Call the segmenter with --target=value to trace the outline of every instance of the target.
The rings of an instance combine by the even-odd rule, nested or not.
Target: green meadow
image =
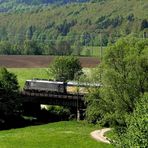
[[[98,129],[98,128],[92,125],[88,125],[88,124],[84,122],[68,121],[64,121],[62,122],[52,123],[44,125],[32,126],[27,127],[18,129],[13,129],[4,131],[0,131],[0,147],[3,148],[53,148],[112,148],[113,146],[111,145],[102,143],[95,140],[91,138],[90,134],[93,130]]]

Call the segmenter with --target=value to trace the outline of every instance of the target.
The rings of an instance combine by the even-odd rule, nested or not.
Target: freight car
[[[63,82],[52,81],[44,80],[35,79],[31,80],[26,80],[25,86],[24,87],[24,91],[33,92],[43,92],[58,93],[66,93],[66,86],[67,84]]]

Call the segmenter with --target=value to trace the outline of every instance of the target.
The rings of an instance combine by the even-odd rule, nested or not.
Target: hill
[[[0,0],[0,12],[5,12],[25,9],[35,8],[40,6],[44,6],[45,4],[45,6],[53,4],[51,5],[62,5],[70,3],[80,3],[90,1],[88,0]]]
[[[109,43],[113,42],[118,38],[129,35],[133,35],[139,37],[143,37],[144,31],[146,36],[148,29],[148,4],[147,0],[140,1],[138,0],[122,1],[124,0],[106,0],[101,2],[81,3],[73,3],[65,5],[52,5],[36,7],[31,8],[25,11],[21,9],[17,10],[13,12],[5,13],[0,13],[0,40],[6,41],[8,42],[20,44],[26,47],[35,45],[35,49],[39,50],[34,52],[27,51],[23,47],[17,49],[18,53],[16,53],[16,46],[11,49],[12,52],[9,51],[5,53],[2,51],[6,51],[3,44],[0,43],[0,53],[7,54],[53,54],[58,53],[57,49],[63,45],[69,47],[69,43],[73,48],[81,46],[97,46],[101,44],[105,46]],[[27,43],[24,45],[24,40],[34,41],[31,45]],[[100,41],[100,30],[102,33],[102,41]],[[50,44],[47,48],[46,44]],[[71,55],[71,51],[67,53]],[[63,42],[62,45],[58,43]]]

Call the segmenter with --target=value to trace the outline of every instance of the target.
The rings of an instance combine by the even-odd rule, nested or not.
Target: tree
[[[62,35],[64,36],[67,35],[70,30],[70,28],[76,24],[78,22],[75,20],[69,21],[69,23],[66,19],[64,20],[63,21],[63,22],[57,26],[57,29],[61,34]]]
[[[99,93],[95,95],[94,99],[100,98],[97,104],[99,105],[95,106],[97,114],[96,119],[96,121],[99,121],[104,124],[114,125],[125,126],[125,114],[128,113],[132,113],[135,107],[135,102],[139,99],[141,95],[148,91],[148,59],[147,61],[148,53],[148,44],[147,40],[139,39],[135,38],[131,38],[127,37],[129,38],[124,38],[119,40],[113,45],[112,45],[106,49],[105,55],[103,61],[101,65],[101,78],[102,86],[100,89]],[[92,98],[92,102],[93,104],[93,100]]]
[[[81,44],[79,43],[81,42],[76,42],[75,45],[74,49],[72,54],[75,55],[80,56],[83,49]]]
[[[0,68],[0,119],[3,116],[5,116],[13,114],[16,110],[17,102],[16,104],[16,99],[18,91],[18,87],[19,88],[16,76],[12,73],[8,72],[6,68]]]
[[[29,27],[26,32],[26,39],[31,40],[34,32],[35,32],[35,27],[33,26],[29,26]]]
[[[143,21],[142,19],[141,26],[141,30],[146,29],[144,28],[148,28],[148,22],[145,18]]]
[[[39,45],[36,41],[30,40],[25,40],[24,43],[24,54],[31,55],[41,55],[42,53],[41,47]]]
[[[9,43],[11,42],[5,41],[0,41],[0,54],[8,55],[13,54],[13,49],[11,44]]]
[[[119,145],[123,147],[148,147],[148,141],[147,143],[148,133],[148,125],[147,121],[148,117],[148,93],[147,91],[136,103],[135,108],[133,113],[131,114],[126,115],[126,125],[127,127],[123,134],[119,133],[116,139],[116,143],[115,143],[119,148]]]
[[[75,76],[75,74],[79,72],[82,73],[82,68],[79,60],[78,59],[78,58],[72,56],[68,57],[70,56],[63,56],[61,57],[57,57],[50,66],[49,72],[53,77],[55,80],[62,81],[73,80]]]

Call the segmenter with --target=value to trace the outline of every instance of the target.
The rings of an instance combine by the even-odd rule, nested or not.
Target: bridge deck
[[[45,93],[40,93],[26,92],[22,91],[20,95],[21,95],[21,102],[23,103],[27,102],[34,103],[47,104],[54,105],[71,106],[75,107],[79,106],[80,107],[84,107],[84,94],[69,94],[71,93],[64,94],[60,94],[56,93],[58,94],[47,93],[43,92]]]

